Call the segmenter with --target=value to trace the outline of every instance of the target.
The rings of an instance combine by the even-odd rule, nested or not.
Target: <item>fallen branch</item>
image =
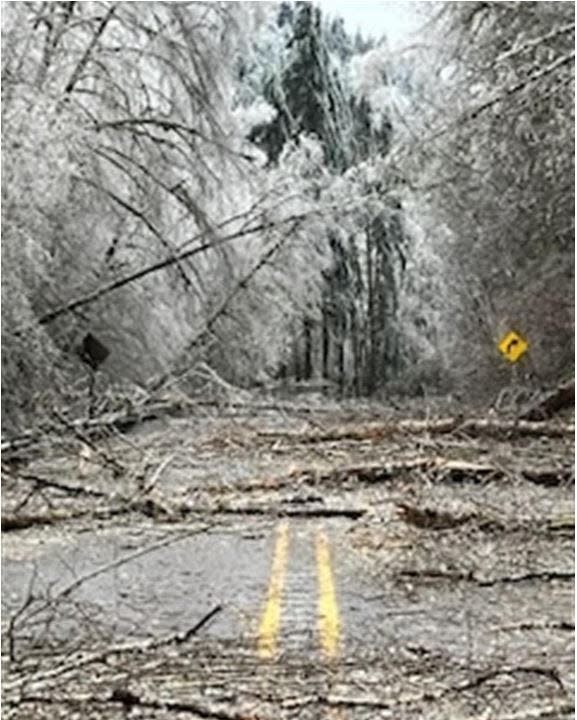
[[[334,709],[363,708],[374,710],[397,710],[424,703],[435,702],[449,695],[477,690],[486,684],[503,676],[513,677],[520,674],[540,677],[551,681],[565,694],[565,688],[557,670],[535,666],[513,666],[487,671],[459,684],[429,690],[411,695],[402,695],[395,699],[372,696],[344,696],[322,693],[276,700],[269,696],[267,700],[276,704],[277,708],[296,710],[308,707],[326,707]],[[8,705],[35,704],[66,705],[84,707],[88,704],[105,706],[110,703],[120,704],[127,712],[133,707],[188,713],[200,717],[221,720],[245,720],[247,713],[199,703],[195,700],[175,701],[170,699],[148,698],[126,687],[117,687],[107,696],[84,695],[75,697],[68,693],[64,696],[28,694],[17,699],[5,699]],[[500,720],[531,720],[559,717],[575,710],[573,704],[566,702],[552,704],[516,715],[498,716]],[[250,717],[257,720],[258,716],[251,712]]]
[[[532,666],[513,666],[487,671],[459,684],[436,688],[412,694],[399,693],[395,699],[390,697],[382,698],[375,695],[351,695],[321,694],[296,697],[280,703],[283,708],[297,709],[322,706],[337,710],[363,708],[374,710],[398,711],[404,708],[435,702],[449,695],[475,690],[489,682],[504,676],[512,676],[526,674],[544,678],[556,684],[565,695],[566,691],[557,670]],[[574,705],[568,702],[547,705],[532,712],[529,710],[522,713],[507,716],[495,715],[496,720],[535,720],[548,718],[552,720],[574,711]],[[483,720],[487,715],[475,716],[475,720]]]
[[[523,420],[505,421],[482,419],[463,420],[459,418],[445,418],[431,421],[407,420],[395,422],[345,426],[315,432],[303,433],[264,431],[257,433],[256,438],[262,442],[274,442],[283,441],[293,444],[318,444],[326,442],[355,441],[371,441],[376,443],[398,434],[417,435],[421,434],[440,435],[457,433],[472,437],[492,437],[512,439],[518,437],[570,438],[574,436],[575,428],[574,423],[536,422]],[[149,401],[127,410],[103,414],[97,417],[66,421],[67,429],[75,435],[77,430],[83,432],[84,441],[110,431],[124,431],[144,422],[168,416],[179,416],[202,407],[221,407],[222,403],[215,400],[180,399]],[[24,450],[45,441],[52,436],[63,435],[51,423],[1,441],[0,448],[3,453]],[[252,403],[234,401],[226,403],[227,409],[248,412],[272,411],[301,414],[327,413],[331,410],[287,403]]]
[[[66,421],[65,428],[72,434],[76,436],[81,432],[83,441],[99,437],[113,431],[121,431],[128,430],[136,425],[164,417],[176,416],[193,412],[195,408],[207,406],[219,408],[221,404],[216,401],[194,401],[182,397],[144,402],[130,409],[116,412],[104,413],[96,417],[71,420]],[[45,442],[52,437],[61,437],[63,428],[57,427],[52,423],[31,430],[25,431],[16,436],[2,440],[0,447],[2,453],[8,453],[26,449]],[[228,403],[227,407],[243,409],[247,407],[255,412],[272,408],[259,405],[249,406],[243,403]]]
[[[555,580],[568,580],[573,581],[575,577],[574,571],[544,571],[542,572],[532,572],[517,576],[503,577],[494,579],[476,580],[477,584],[481,587],[488,587],[500,584],[510,584],[536,580],[540,580],[549,582]]]
[[[24,704],[32,704],[72,706],[81,712],[88,704],[104,707],[113,704],[119,704],[126,710],[135,707],[146,709],[183,713],[189,713],[197,717],[219,720],[247,720],[247,713],[219,708],[209,704],[192,701],[181,701],[154,699],[148,699],[123,688],[116,688],[108,697],[102,696],[82,696],[74,697],[69,694],[59,697],[51,695],[27,695],[13,702],[8,701],[7,705],[18,706]],[[252,720],[258,720],[258,716],[251,713]]]
[[[387,709],[400,705],[413,705],[418,703],[436,701],[448,695],[469,691],[479,688],[486,683],[505,675],[513,676],[520,674],[536,675],[552,681],[565,693],[565,688],[557,670],[553,668],[544,668],[536,666],[513,666],[490,670],[460,684],[418,694],[412,697],[403,698],[400,702],[383,701],[376,698],[365,698],[359,699],[327,697],[322,699],[326,705],[335,707],[360,706]]]
[[[19,677],[11,682],[4,682],[5,692],[14,691],[24,687],[31,687],[35,684],[40,686],[69,673],[91,664],[107,661],[111,656],[129,653],[141,653],[171,645],[180,645],[191,639],[197,633],[218,613],[222,610],[222,605],[217,605],[207,613],[192,627],[184,632],[172,634],[161,638],[153,638],[144,641],[114,645],[103,650],[91,653],[80,653],[72,657],[68,662],[46,671]]]
[[[342,517],[356,519],[366,514],[367,508],[335,507],[288,507],[277,505],[269,505],[235,506],[217,505],[204,507],[198,506],[187,508],[181,508],[181,513],[199,514],[204,517],[208,515],[217,515],[221,514],[246,516],[263,515],[278,517],[308,517],[312,518],[335,517]]]
[[[92,520],[107,520],[113,517],[127,514],[131,512],[138,512],[150,517],[157,517],[159,505],[150,500],[142,502],[129,502],[117,507],[108,507],[100,509],[92,509],[65,511],[55,511],[48,513],[2,515],[1,524],[1,530],[7,532],[21,530],[36,526],[53,525],[62,522],[84,518],[88,518]]]
[[[432,475],[437,481],[452,482],[483,482],[488,480],[515,477],[540,485],[555,486],[574,481],[573,468],[549,468],[521,467],[507,473],[503,468],[486,463],[475,463],[438,457],[425,456],[388,463],[354,466],[321,471],[304,469],[296,471],[289,476],[291,480],[298,479],[305,482],[333,482],[339,484],[349,481],[364,483],[372,483],[393,481],[417,473],[426,473]]]
[[[489,587],[502,584],[514,584],[529,581],[539,580],[549,582],[555,580],[574,580],[575,575],[574,571],[554,571],[532,572],[516,576],[507,576],[489,579],[478,578],[473,571],[466,572],[454,571],[446,571],[431,569],[425,569],[423,570],[406,570],[398,572],[398,577],[406,577],[424,579],[440,579],[444,580],[473,582],[480,587]]]
[[[217,605],[211,610],[192,627],[184,633],[175,637],[173,642],[179,645],[186,642],[214,617],[218,613],[222,611],[222,605]]]
[[[69,429],[74,428],[85,432],[88,437],[97,437],[105,432],[110,430],[119,431],[128,430],[136,425],[152,420],[178,415],[184,412],[192,412],[197,407],[211,407],[220,408],[222,404],[217,401],[191,401],[183,402],[181,398],[176,401],[162,400],[144,403],[138,407],[117,412],[104,413],[96,417],[79,419],[69,422]],[[25,449],[45,441],[50,437],[63,435],[52,424],[48,426],[41,426],[33,430],[29,430],[10,438],[3,439],[0,445],[1,453],[12,452]],[[236,403],[227,403],[227,407],[235,409],[248,410],[255,412],[276,409],[276,406],[260,405],[251,405]],[[298,410],[304,413],[304,407]]]
[[[99,436],[105,432],[112,430],[120,431],[128,429],[142,422],[155,419],[179,411],[181,408],[165,402],[158,402],[144,405],[140,408],[127,411],[108,413],[92,418],[85,418],[67,421],[66,429],[76,436],[78,431],[83,432],[83,441]],[[34,430],[27,431],[15,437],[4,439],[0,446],[2,453],[25,449],[45,441],[52,436],[60,437],[63,433],[52,424],[48,426],[42,426]]]
[[[1,518],[1,528],[2,532],[21,530],[36,526],[52,525],[62,521],[79,518],[89,513],[86,511],[77,511],[79,512],[59,513],[30,514],[22,515],[18,514],[12,515],[3,514]]]
[[[397,577],[417,579],[434,580],[446,580],[456,582],[464,581],[473,582],[477,582],[475,577],[473,571],[466,572],[443,570],[425,569],[423,570],[405,570],[397,573]]]
[[[547,533],[562,530],[568,530],[574,533],[574,518],[546,519],[540,521],[532,520],[511,520],[488,516],[478,513],[469,513],[460,515],[428,507],[419,507],[400,502],[396,502],[399,518],[407,524],[421,529],[432,530],[445,530],[457,528],[467,524],[473,524],[480,530],[486,532],[507,532],[530,531],[533,535],[537,532],[543,532]]]
[[[417,508],[416,506],[403,503],[397,503],[399,515],[403,521],[418,528],[438,530],[450,529],[461,526],[470,522],[470,521],[478,519],[478,516],[471,514],[459,516],[454,514],[429,508]]]
[[[506,626],[496,626],[495,629],[501,632],[511,632],[537,630],[554,630],[574,632],[575,628],[574,622],[564,621],[552,621],[550,622],[527,622]]]
[[[77,496],[83,495],[85,496],[102,498],[107,497],[106,493],[82,486],[65,484],[35,475],[24,473],[13,473],[8,470],[7,474],[18,480],[22,480],[33,483],[40,487],[55,489],[70,495]]]
[[[508,668],[501,668],[489,671],[478,676],[460,685],[451,687],[447,692],[461,692],[477,688],[488,682],[504,675],[528,674],[535,675],[551,680],[564,692],[565,688],[557,670],[553,668],[544,668],[536,666],[516,666]]]
[[[159,464],[148,481],[144,483],[140,492],[141,495],[144,496],[148,494],[153,490],[161,476],[164,471],[172,461],[176,455],[174,454],[166,456]]]
[[[66,418],[57,411],[53,410],[53,416],[77,437],[84,445],[92,450],[96,455],[102,459],[103,463],[111,468],[115,477],[123,474],[127,470],[116,459],[111,457],[104,451],[93,443],[90,437],[83,433],[80,427]]]
[[[435,420],[403,420],[396,422],[346,426],[311,433],[265,432],[259,433],[259,437],[275,441],[282,440],[297,444],[312,444],[328,442],[353,441],[368,441],[379,442],[396,434],[423,435],[449,434],[456,433],[469,437],[491,437],[512,439],[518,437],[544,437],[557,438],[574,437],[575,427],[573,423],[538,422],[523,420],[502,420],[481,418],[465,420],[461,418],[442,418]]]

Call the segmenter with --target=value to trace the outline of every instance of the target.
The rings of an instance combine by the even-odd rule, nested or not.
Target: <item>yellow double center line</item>
[[[278,530],[270,576],[268,594],[259,629],[258,644],[259,655],[264,659],[270,659],[276,655],[281,616],[281,604],[286,572],[289,544],[289,527],[287,522],[280,525]]]
[[[336,659],[340,652],[340,640],[341,628],[338,605],[332,568],[329,542],[324,530],[318,529],[315,540],[318,592],[318,629],[320,645],[326,660]],[[274,551],[267,597],[260,624],[258,636],[258,653],[262,659],[273,659],[277,654],[281,617],[282,598],[285,580],[289,549],[289,524],[285,522],[279,525]]]

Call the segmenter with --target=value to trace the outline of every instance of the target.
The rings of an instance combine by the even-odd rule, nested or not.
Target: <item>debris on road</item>
[[[284,411],[277,415],[268,411],[261,417],[192,416],[99,441],[107,458],[117,458],[127,470],[119,477],[110,462],[94,463],[80,484],[74,457],[61,446],[3,469],[4,479],[4,560],[17,596],[4,609],[4,633],[12,650],[4,665],[5,703],[11,718],[72,716],[82,707],[97,720],[141,712],[154,719],[181,713],[199,717],[280,719],[318,717],[337,710],[356,720],[376,717],[474,716],[476,707],[494,707],[494,718],[569,717],[571,710],[573,618],[572,605],[574,527],[572,446],[567,422],[504,423],[490,419],[362,420],[357,423],[326,411],[303,418]],[[263,664],[256,651],[255,629],[267,584],[267,546],[281,517],[292,525],[286,586],[279,604],[279,655]],[[325,523],[344,638],[341,655],[328,666],[315,647],[314,532]],[[128,548],[91,565],[90,556],[101,552],[102,536],[92,530],[97,523],[105,537],[117,537]],[[112,608],[123,608],[118,617],[165,617],[168,624],[148,628],[119,624]],[[171,630],[172,604],[197,617]],[[74,572],[64,584],[51,575],[51,564]],[[214,576],[223,579],[210,607],[205,596]],[[36,567],[42,557],[47,581],[18,569]],[[262,549],[245,561],[249,546]],[[236,625],[234,618],[252,618],[249,624]],[[113,588],[110,598],[97,588]],[[224,557],[233,566],[220,569]],[[227,555],[217,555],[224,542]]]

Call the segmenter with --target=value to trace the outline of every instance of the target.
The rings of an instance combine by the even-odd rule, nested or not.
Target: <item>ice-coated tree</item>
[[[471,393],[496,396],[501,386],[510,382],[551,383],[572,370],[574,234],[574,17],[571,3],[446,3],[430,29],[430,44],[413,58],[413,80],[405,86],[401,141],[395,148],[393,158],[405,180],[405,206],[413,209],[410,220],[418,227],[414,252],[419,254],[419,262],[410,262],[410,290],[403,305],[403,323],[411,329],[414,358],[430,353],[439,367]],[[498,339],[510,328],[522,333],[530,342],[530,351],[516,369],[508,365],[495,350]]]
[[[388,85],[386,66],[387,50],[384,44],[367,53],[365,47],[356,50],[340,19],[323,18],[321,11],[310,3],[281,3],[276,24],[270,22],[256,41],[254,59],[249,72],[244,69],[240,81],[250,89],[240,94],[240,102],[271,108],[274,114],[255,124],[246,137],[265,152],[271,168],[280,164],[285,147],[302,144],[307,137],[320,144],[325,171],[322,183],[311,176],[309,196],[320,204],[328,202],[347,210],[347,220],[337,211],[329,218],[323,233],[330,260],[329,268],[323,268],[323,292],[320,307],[310,298],[304,318],[295,318],[292,358],[283,363],[282,372],[298,380],[321,377],[334,382],[347,392],[370,393],[399,370],[396,296],[402,259],[403,236],[400,204],[381,162],[388,152],[392,130],[387,111],[379,100]],[[258,69],[266,57],[268,74]],[[334,201],[346,188],[346,195],[338,203]]]

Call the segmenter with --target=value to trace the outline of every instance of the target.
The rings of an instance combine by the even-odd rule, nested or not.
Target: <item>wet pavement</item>
[[[83,519],[4,535],[2,558],[5,693],[9,717],[129,717],[314,718],[568,718],[573,716],[573,529],[559,520],[573,511],[573,486],[568,482],[545,488],[511,476],[470,483],[448,483],[409,473],[385,483],[362,484],[354,476],[340,483],[318,480],[328,469],[409,457],[430,449],[431,438],[411,443],[332,442],[313,448],[249,439],[237,425],[225,432],[219,425],[201,436],[196,429],[181,423],[133,439],[135,457],[139,446],[175,455],[153,492],[159,507],[195,506],[198,511],[182,518],[128,514],[95,522]],[[514,454],[567,462],[567,446],[467,442],[467,460]],[[445,527],[427,526],[398,512],[400,502],[457,517]],[[319,508],[359,510],[357,518],[314,516]],[[66,464],[62,458],[39,462],[37,471],[61,473]],[[460,439],[450,446],[433,448],[454,458],[464,451]],[[11,663],[6,657],[10,618],[15,617]],[[88,480],[92,487],[106,487],[96,469]],[[209,620],[187,638],[187,633],[206,616]],[[257,507],[260,514],[246,515],[246,509]]]

